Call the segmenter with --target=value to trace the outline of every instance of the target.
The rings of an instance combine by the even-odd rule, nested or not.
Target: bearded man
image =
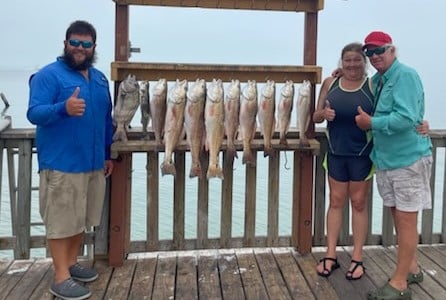
[[[64,44],[64,54],[31,76],[30,81],[30,94],[27,119],[36,126],[36,144],[40,178],[39,192],[40,212],[46,231],[47,240],[53,262],[55,274],[54,281],[50,287],[50,293],[62,299],[86,299],[92,294],[83,283],[95,280],[99,276],[95,269],[78,264],[77,257],[86,229],[99,225],[104,201],[106,177],[110,175],[114,166],[110,158],[110,146],[112,142],[113,127],[112,122],[112,104],[108,81],[102,72],[92,66],[95,61],[96,29],[87,21],[74,21],[67,29]]]

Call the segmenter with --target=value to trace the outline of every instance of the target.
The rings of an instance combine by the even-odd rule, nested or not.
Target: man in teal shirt
[[[424,93],[422,83],[419,76],[415,70],[399,62],[396,56],[396,49],[390,36],[386,33],[379,31],[375,31],[366,36],[363,48],[371,63],[378,72],[372,78],[375,89],[375,110],[373,117],[366,113],[358,106],[358,114],[355,119],[358,126],[365,130],[371,129],[374,142],[374,147],[371,153],[371,158],[376,168],[376,176],[379,193],[383,199],[384,206],[390,207],[394,221],[398,239],[398,256],[396,269],[389,282],[382,287],[368,294],[368,299],[411,299],[411,292],[407,284],[422,282],[423,274],[418,266],[415,253],[418,242],[417,222],[418,212],[424,209],[431,209],[431,202],[430,179],[432,163],[432,145],[429,137],[418,133],[415,127],[422,123],[424,112]]]

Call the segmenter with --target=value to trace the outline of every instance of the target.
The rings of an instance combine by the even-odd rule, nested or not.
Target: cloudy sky
[[[141,53],[133,54],[130,61],[162,62],[282,65],[301,65],[303,57],[303,14],[292,12],[272,12],[173,8],[132,6],[130,10],[130,39],[134,47],[141,47]],[[433,120],[432,127],[439,127],[436,120],[442,118],[436,104],[440,102],[446,93],[446,87],[440,74],[444,69],[445,34],[440,34],[445,26],[444,12],[446,7],[446,1],[434,0],[325,0],[325,9],[319,12],[317,64],[323,68],[323,77],[328,76],[338,63],[341,49],[345,44],[355,41],[361,42],[370,31],[380,29],[391,34],[398,49],[400,60],[416,68],[422,77],[426,93],[427,117]],[[114,31],[115,3],[111,0],[16,0],[2,2],[0,23],[1,37],[0,58],[0,69],[36,69],[54,60],[62,51],[65,30],[72,20],[81,19],[89,21],[96,27],[98,34],[97,48],[98,56],[97,66],[108,75],[114,55]]]

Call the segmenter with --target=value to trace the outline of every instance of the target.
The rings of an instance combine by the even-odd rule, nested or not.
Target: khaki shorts
[[[48,239],[57,239],[69,237],[76,235],[85,231],[85,229],[94,226],[98,226],[100,222],[105,194],[105,177],[103,171],[99,171],[84,173],[67,173],[50,170],[44,170],[40,172],[40,185],[39,189],[40,211],[41,216],[46,227],[46,235]]]
[[[394,207],[400,211],[413,212],[432,208],[432,199],[430,185],[430,180],[432,165],[432,156],[426,156],[428,157],[423,157],[410,166],[409,167],[390,170],[376,170],[376,177],[377,185],[380,195],[383,200],[383,205],[389,207]]]

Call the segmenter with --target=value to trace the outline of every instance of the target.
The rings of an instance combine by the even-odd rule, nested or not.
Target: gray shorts
[[[383,205],[389,207],[394,207],[400,211],[413,212],[432,208],[432,199],[430,185],[430,179],[433,159],[431,155],[426,157],[423,157],[408,167],[389,170],[377,170],[376,173],[377,186],[380,194],[383,200]]]
[[[57,239],[69,237],[76,235],[85,231],[86,228],[99,225],[101,217],[105,194],[105,177],[103,171],[99,171],[84,173],[67,173],[51,170],[44,170],[40,172],[40,185],[39,189],[40,211],[41,216],[46,227],[46,236],[50,239]]]

